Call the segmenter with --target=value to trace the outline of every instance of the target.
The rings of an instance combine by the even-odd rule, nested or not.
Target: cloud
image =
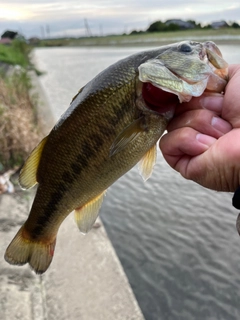
[[[134,29],[141,30],[145,30],[149,24],[157,20],[164,21],[171,18],[192,19],[198,22],[208,23],[214,20],[238,21],[240,16],[240,5],[238,1],[204,0],[191,1],[181,0],[164,1],[160,0],[116,0],[112,1],[108,0],[93,0],[89,1],[77,0],[62,1],[56,0],[26,0],[22,1],[16,0],[2,0],[0,14],[0,34],[7,29],[12,29],[24,33],[26,37],[35,36],[42,36],[43,31],[49,25],[51,36],[81,36],[85,35],[84,19],[87,19],[90,28],[93,34],[99,34],[103,30],[104,34],[129,32]]]

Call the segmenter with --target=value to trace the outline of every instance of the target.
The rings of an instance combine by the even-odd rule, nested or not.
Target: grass
[[[30,47],[23,41],[18,40],[14,40],[11,45],[8,46],[0,44],[0,61],[11,65],[18,65],[22,67],[28,67],[30,63],[29,60]]]
[[[33,104],[29,95],[30,84],[28,76],[25,71],[13,75],[7,78],[0,78],[0,172],[3,172],[17,166],[20,166],[29,153],[37,143],[39,141],[35,114]]]
[[[18,68],[9,68],[7,73],[1,73],[0,78],[0,174],[10,169],[15,168],[21,165],[26,157],[39,141],[36,117],[36,113],[34,109],[34,102],[29,93],[31,87],[31,83],[26,69],[30,66],[29,54],[30,50],[25,43],[14,42],[12,46],[0,46],[0,62],[10,65],[18,65]]]

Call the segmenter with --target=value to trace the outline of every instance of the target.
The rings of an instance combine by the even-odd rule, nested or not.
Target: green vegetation
[[[132,30],[129,34],[101,36],[93,36],[76,38],[76,37],[49,39],[38,39],[32,42],[33,45],[42,46],[107,46],[148,45],[152,45],[157,46],[166,44],[172,42],[190,39],[190,40],[203,41],[211,39],[219,44],[232,43],[237,43],[238,45],[239,40],[238,36],[240,35],[240,25],[236,22],[217,21],[207,25],[203,25],[193,20],[189,20],[185,21],[180,19],[172,19],[164,22],[160,20],[151,23],[146,30]]]
[[[240,30],[240,25],[236,22],[228,23],[224,21],[215,22],[204,26],[192,20],[185,21],[180,19],[174,19],[163,22],[159,20],[154,22],[145,30],[134,30],[127,34],[117,35],[84,37],[78,38],[46,39],[40,40],[36,45],[43,46],[106,46],[149,45],[158,46],[172,42],[190,39],[190,40],[203,41],[210,39],[217,42],[218,44],[239,42]]]
[[[180,30],[180,29],[179,25],[172,23],[171,23],[168,25],[164,23],[161,21],[157,21],[153,23],[152,23],[147,30],[147,32],[159,32],[172,31],[176,31]]]
[[[0,67],[3,66],[0,77],[0,174],[10,169],[20,166],[29,153],[37,143],[39,141],[37,129],[36,115],[32,99],[30,96],[31,82],[28,74],[27,69],[31,65],[29,57],[30,49],[25,42],[13,41],[12,46],[0,46]],[[17,65],[21,67],[16,67]]]
[[[150,32],[137,31],[133,31],[130,35],[125,34],[121,35],[112,35],[99,37],[95,36],[91,37],[74,38],[50,39],[44,39],[39,42],[39,46],[121,46],[152,45],[157,46],[188,39],[190,40],[203,41],[211,39],[219,44],[228,43],[239,43],[239,39],[234,40],[234,36],[240,36],[240,28],[234,28],[212,29],[194,28],[196,29],[174,31]]]
[[[26,68],[30,64],[29,59],[30,48],[24,41],[18,40],[14,40],[10,46],[2,45],[0,43],[0,61],[8,64],[15,65],[19,65]]]
[[[198,24],[193,20],[184,21],[177,19],[175,20],[171,20],[164,22],[160,21],[160,20],[155,22],[150,25],[146,31],[147,32],[160,32],[177,31],[187,29],[200,29],[202,28],[200,24]]]
[[[238,23],[234,22],[233,22],[231,26],[233,28],[239,29],[240,27],[240,25]]]
[[[146,30],[147,31],[138,31],[142,33],[145,32],[163,32],[174,31],[195,29],[213,29],[232,28],[240,28],[239,23],[235,22],[228,23],[224,21],[220,21],[216,22],[206,25],[203,26],[199,23],[195,23],[197,22],[193,20],[189,20],[185,21],[180,19],[171,19],[173,20],[168,20],[164,22],[163,22],[159,20],[152,23]],[[138,32],[134,30],[130,33],[133,34]]]

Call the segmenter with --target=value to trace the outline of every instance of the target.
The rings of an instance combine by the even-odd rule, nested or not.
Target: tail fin
[[[24,226],[22,226],[8,247],[5,253],[4,257],[7,262],[14,265],[23,265],[29,263],[31,267],[37,274],[41,274],[45,272],[51,263],[53,257],[56,241],[56,237],[49,243],[34,241],[23,236],[27,233],[24,231]]]

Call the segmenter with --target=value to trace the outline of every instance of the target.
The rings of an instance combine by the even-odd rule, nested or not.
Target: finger
[[[170,122],[167,127],[168,132],[185,127],[189,127],[203,134],[213,136],[211,137],[218,138],[224,134],[228,133],[233,127],[226,121],[215,115],[215,113],[207,110],[200,109],[198,110],[191,110],[184,113],[173,118]]]
[[[223,103],[223,106],[222,117],[227,120],[231,123],[233,127],[238,128],[240,128],[240,94],[239,90],[240,76],[240,64],[238,65],[233,65],[229,66],[229,82],[227,85]]]
[[[240,64],[230,64],[228,70],[229,68],[229,77],[230,79],[236,75],[237,74],[239,74],[240,70]]]
[[[191,128],[181,128],[166,134],[161,138],[160,143],[160,148],[167,163],[176,170],[182,173],[183,167],[185,168],[190,159],[193,157],[203,153],[217,140],[210,136],[202,134],[195,130]]]
[[[205,92],[199,97],[194,97],[188,102],[183,103],[181,104],[176,108],[175,115],[181,114],[185,112],[190,110],[205,109],[212,111],[219,115],[220,115],[222,111],[223,101],[223,95],[216,93]]]

